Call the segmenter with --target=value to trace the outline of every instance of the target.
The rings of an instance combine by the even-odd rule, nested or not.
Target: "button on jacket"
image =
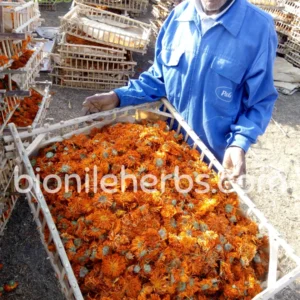
[[[228,146],[238,146],[247,151],[252,143],[256,142],[258,136],[264,132],[270,120],[275,100],[278,95],[273,83],[273,65],[276,54],[277,38],[272,17],[258,8],[244,0],[236,0],[227,12],[218,19],[216,24],[203,35],[201,33],[201,23],[193,1],[186,1],[177,6],[171,13],[165,22],[157,38],[154,62],[153,66],[147,71],[142,73],[138,80],[130,80],[129,85],[115,90],[120,100],[120,106],[134,105],[157,100],[165,96],[194,130],[211,151],[221,161]]]

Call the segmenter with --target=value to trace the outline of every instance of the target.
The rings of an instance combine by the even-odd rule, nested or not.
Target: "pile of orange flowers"
[[[37,92],[35,90],[31,89],[31,96],[29,97],[25,97],[24,99],[20,101],[19,107],[18,107],[9,121],[10,123],[14,123],[18,127],[26,127],[32,125],[33,122],[39,110],[39,108],[43,98],[43,96]]]
[[[6,65],[9,61],[8,57],[4,55],[0,55],[0,67]]]
[[[31,56],[33,52],[32,50],[28,50],[27,47],[27,46],[31,40],[31,37],[29,36],[24,40],[23,39],[22,44],[21,51],[22,49],[22,54],[19,58],[18,51],[18,50],[15,44],[12,45],[12,49],[10,49],[11,53],[15,54],[11,57],[14,62],[15,66],[11,69],[17,69],[25,66],[28,60]],[[2,54],[1,56],[0,54],[0,67],[6,65],[9,61],[9,60],[8,56]],[[4,50],[2,44],[0,44],[0,52],[4,54]]]
[[[21,56],[17,57],[16,58],[12,64],[10,68],[11,69],[16,69],[23,68],[26,64],[34,52],[33,50],[25,50],[22,54]]]
[[[90,46],[94,46],[106,48],[120,50],[120,48],[118,48],[110,46],[103,44],[90,41],[79,37],[68,34],[67,33],[66,38],[67,43],[74,44]]]
[[[99,46],[99,44],[94,42],[77,37],[69,34],[68,35],[67,33],[66,38],[67,43],[74,44],[84,45],[91,46]]]
[[[18,99],[16,103],[18,106],[12,116],[9,120],[8,123],[14,123],[18,127],[26,127],[32,125],[33,122],[39,110],[39,108],[43,98],[43,96],[34,90],[30,89],[31,93],[31,97],[26,97],[22,100]],[[9,98],[4,98],[5,103],[10,101]],[[4,121],[6,117],[7,117],[3,110],[2,115],[4,117]],[[3,123],[3,118],[0,118],[0,125],[4,124]],[[7,104],[10,105],[12,104]]]
[[[59,232],[72,267],[85,299],[156,299],[251,299],[261,291],[260,282],[264,280],[268,265],[268,239],[259,233],[257,225],[240,212],[237,195],[233,193],[223,193],[218,190],[218,177],[205,163],[200,161],[200,154],[188,146],[176,132],[169,130],[165,122],[159,121],[155,123],[147,122],[139,124],[124,124],[120,123],[100,129],[93,129],[89,135],[78,135],[40,150],[38,156],[32,159],[32,166],[40,168],[41,181],[49,174],[56,174],[64,180],[66,174],[78,174],[84,184],[88,168],[92,171],[93,165],[97,166],[97,184],[106,174],[115,174],[119,180],[114,193],[107,193],[100,189],[96,192],[91,187],[89,193],[83,188],[77,191],[78,183],[75,179],[70,181],[70,191],[61,191],[54,194],[43,192]],[[148,194],[140,188],[134,193],[132,179],[125,179],[126,188],[125,192],[121,192],[120,179],[121,166],[125,166],[126,174],[134,174],[139,182],[144,175],[151,174],[159,178],[164,174],[173,174],[175,165],[179,167],[181,174],[189,175],[194,179],[200,174],[207,174],[209,178],[201,181],[210,184],[210,191],[202,194],[195,191],[202,187],[197,185],[188,193],[178,193],[173,180],[164,180],[165,192],[161,192],[161,181],[154,187],[158,190]],[[56,180],[47,182],[50,188],[56,188]],[[185,188],[188,182],[181,180],[180,187]],[[96,183],[90,173],[90,186]],[[55,248],[53,243],[49,248],[53,252]],[[148,186],[150,182],[146,181],[143,186]],[[46,241],[50,232],[46,232]],[[109,178],[104,182],[111,183]]]

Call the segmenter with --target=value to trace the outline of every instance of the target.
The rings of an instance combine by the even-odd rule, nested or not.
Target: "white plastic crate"
[[[249,2],[253,4],[262,8],[263,9],[274,8],[278,9],[282,9],[284,8],[284,4],[279,0],[250,0]]]
[[[31,85],[35,83],[35,78],[39,76],[39,73],[41,68],[41,64],[43,59],[43,55],[42,50],[43,52],[44,43],[36,43],[32,50],[34,50],[34,52],[24,67],[17,70],[15,71],[19,71],[22,73],[13,75],[12,78],[17,84],[20,90],[28,90]]]
[[[84,71],[85,70],[94,71],[99,73],[112,74],[116,73],[120,74],[124,74],[132,76],[134,75],[134,69],[136,65],[132,58],[132,53],[123,49],[112,49],[105,47],[88,46],[84,45],[71,44],[67,43],[63,40],[56,49],[56,53],[52,54],[52,58],[58,67],[66,67],[71,69]]]
[[[291,24],[293,25],[294,29],[296,29],[300,30],[300,20],[299,16],[296,16],[292,19]]]
[[[18,56],[22,54],[22,41],[20,40],[15,41],[6,39],[7,40],[0,40],[0,56],[5,56],[8,60],[9,61],[5,64],[1,64],[0,62],[0,72],[5,69],[9,68],[10,67],[12,62],[13,62],[13,56],[18,55]]]
[[[5,157],[3,146],[0,155],[0,236],[2,235],[6,225],[10,217],[17,200],[18,196],[15,192],[13,185],[13,171],[15,164],[15,160]]]
[[[294,51],[288,51],[290,52],[286,53],[285,58],[287,61],[291,63],[295,66],[299,68],[300,68],[300,56],[299,52],[297,52],[293,50]]]
[[[278,20],[276,20],[275,23],[276,31],[277,31],[282,34],[289,36],[291,36],[293,28],[293,26],[291,25]]]
[[[148,45],[151,31],[151,25],[126,17],[89,6],[79,4],[81,5],[76,6],[61,19],[60,31],[75,36],[94,42],[138,52],[145,53]]]
[[[294,30],[293,30],[291,34],[291,38],[293,42],[294,41],[296,43],[300,44],[300,30],[296,30],[298,29]]]
[[[22,3],[18,2],[6,1],[8,2],[2,1],[4,2],[0,2],[0,5],[3,9],[3,16],[4,32],[13,33],[26,33],[33,32],[41,24],[40,19],[40,14],[37,1],[31,1]]]
[[[10,120],[22,100],[22,98],[18,97],[6,97],[0,101],[0,138],[4,131],[6,127],[6,126]],[[45,117],[46,111],[46,110],[49,106],[50,101],[51,97],[49,93],[49,86],[51,85],[50,81],[45,83],[43,83],[43,92],[39,89],[33,88],[43,96],[41,104],[39,108],[39,110],[31,126],[33,128],[34,128],[41,125]],[[33,85],[41,85],[41,83],[36,83]],[[23,128],[18,127],[18,130],[21,130]]]
[[[39,7],[41,10],[52,11],[56,11],[56,2],[58,1],[54,0],[39,0]]]
[[[294,18],[294,16],[293,15],[282,10],[271,8],[267,8],[263,10],[266,11],[268,13],[276,20],[290,24]]]
[[[103,74],[91,73],[89,71],[88,76],[83,77],[77,73],[72,70],[61,69],[55,68],[53,73],[51,75],[53,84],[59,86],[72,88],[85,89],[95,90],[103,92],[108,92],[112,90],[123,86],[128,83],[128,77],[125,75],[121,75],[120,79],[107,76],[103,76]]]
[[[42,96],[42,100],[39,106],[39,109],[31,125],[27,127],[17,127],[18,131],[22,131],[30,129],[30,130],[39,127],[41,127],[44,123],[46,116],[48,107],[49,109],[50,102],[52,98],[50,94],[50,89],[51,83],[49,82],[36,82],[32,88],[34,90],[40,94]],[[4,130],[4,134],[8,134],[8,129]]]
[[[165,7],[164,5],[159,4],[157,5],[153,5],[152,14],[155,18],[164,20],[165,19],[166,19],[169,14],[171,10]]]
[[[8,134],[9,130],[6,128],[0,136],[0,235],[2,234],[8,221],[10,217],[17,200],[18,196],[14,188],[13,183],[13,170],[17,162],[15,157],[11,151],[14,148],[12,143],[8,144],[4,144],[3,139],[3,135]],[[44,96],[40,105],[38,112],[33,122],[30,127],[18,127],[18,131],[27,131],[39,127],[43,125],[50,102],[51,98],[49,94],[50,82],[44,82],[42,83],[37,83],[37,87],[35,87],[35,90]],[[26,147],[31,140],[32,139],[27,139],[25,143]]]
[[[88,5],[98,7],[104,9],[108,8],[122,11],[127,12],[131,12],[137,14],[146,13],[147,9],[149,3],[148,0],[125,0],[117,1],[97,0],[75,0],[75,3],[80,4]]]
[[[10,124],[11,136],[6,136],[6,142],[10,142],[14,141],[18,156],[22,159],[25,171],[31,178],[35,178],[35,174],[30,162],[30,155],[37,153],[38,149],[45,147],[55,142],[59,142],[76,134],[87,133],[93,128],[99,128],[120,121],[124,121],[124,117],[132,117],[138,119],[141,113],[149,113],[159,118],[162,116],[170,119],[170,128],[177,124],[177,133],[181,132],[184,136],[186,142],[189,138],[192,142],[192,147],[200,151],[201,155],[201,160],[208,162],[208,166],[218,172],[223,170],[221,165],[203,143],[195,133],[169,103],[167,100],[163,99],[162,101],[135,106],[117,109],[62,122],[46,127],[37,129],[29,133],[23,132],[19,134],[14,126]],[[269,239],[269,264],[268,277],[265,283],[265,289],[258,295],[253,300],[269,299],[290,283],[296,278],[300,276],[300,258],[296,256],[293,250],[280,236],[242,189],[236,184],[232,183],[234,189],[239,196],[241,209],[246,215],[257,223],[262,234],[268,235]],[[84,300],[72,269],[58,231],[39,185],[34,184],[31,192],[27,194],[29,204],[31,209],[47,253],[54,268],[63,291],[67,299]],[[36,137],[32,144],[25,150],[21,140]],[[54,241],[55,247],[54,252],[50,252],[48,248]],[[45,241],[45,231],[50,232],[50,237]],[[38,201],[32,201],[33,197]]]
[[[2,135],[6,125],[18,106],[19,104],[20,99],[17,97],[5,97],[4,99],[0,99],[0,136]]]
[[[125,49],[119,48],[114,48],[105,46],[101,46],[101,44],[91,45],[79,44],[72,41],[72,36],[67,36],[69,35],[62,34],[60,38],[58,38],[59,41],[56,47],[54,52],[59,52],[61,57],[75,57],[80,56],[86,59],[93,59],[95,60],[103,57],[108,59],[106,60],[109,61],[114,60],[118,61],[122,61],[126,60],[126,56],[127,52]]]
[[[38,92],[43,96],[42,101],[39,107],[39,110],[31,126],[29,126],[33,129],[43,126],[46,118],[48,108],[49,108],[52,97],[50,94],[50,88],[52,84],[51,83],[47,81],[48,82],[35,82],[33,86],[31,87],[34,89]],[[18,131],[22,130],[28,130],[28,128],[20,128],[19,126]]]
[[[283,54],[287,54],[286,53],[288,50],[286,44],[278,44],[277,51],[277,53]]]
[[[159,20],[155,19],[157,20],[150,20],[151,26],[152,26],[152,30],[153,32],[155,37],[157,37],[158,34],[163,24],[163,21]]]
[[[295,15],[298,16],[299,16],[300,12],[300,3],[298,1],[294,1],[284,0],[284,9],[285,11]]]
[[[296,52],[300,53],[300,43],[297,43],[292,40],[288,40],[286,44],[286,46],[287,48]]]

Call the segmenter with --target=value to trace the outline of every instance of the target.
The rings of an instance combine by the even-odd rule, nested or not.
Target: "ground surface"
[[[300,256],[300,187],[299,183],[300,169],[300,93],[288,97],[280,95],[275,108],[273,117],[275,121],[270,123],[266,133],[249,152],[247,157],[248,171],[258,182],[266,182],[271,178],[281,175],[286,180],[287,186],[282,190],[275,179],[273,191],[267,184],[261,191],[257,188],[249,194],[268,219]],[[4,268],[0,273],[0,283],[13,279],[18,280],[20,285],[17,291],[2,299],[58,300],[64,299],[61,293],[50,264],[39,238],[36,228],[25,200],[20,199],[14,211],[4,236],[0,240],[0,259],[4,264]],[[47,117],[59,121],[73,118],[81,115],[81,104],[86,96],[94,94],[94,91],[63,89],[55,87],[51,90],[54,92],[53,99]],[[58,26],[59,22],[57,16],[65,14],[69,4],[58,5],[57,12],[42,13],[45,20],[45,26]],[[275,298],[293,300],[300,299],[300,284],[295,284],[290,288],[286,289]],[[139,61],[138,72],[149,66],[148,60],[153,60],[153,48],[149,53],[145,56],[135,55],[135,60]],[[258,177],[265,174],[266,178]]]

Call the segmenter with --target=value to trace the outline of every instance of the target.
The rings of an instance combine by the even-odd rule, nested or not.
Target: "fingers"
[[[96,94],[92,96],[86,98],[82,105],[82,111],[84,115],[96,113],[102,110],[102,105],[100,100],[99,102],[99,98],[101,99],[100,95],[98,94]]]
[[[246,174],[246,170],[245,163],[244,161],[240,161],[235,165],[234,166],[234,167],[232,171],[231,178],[234,180],[236,180],[241,176]]]
[[[238,147],[229,147],[226,151],[224,156],[223,163],[224,170],[221,174],[220,178],[221,182],[226,189],[230,189],[231,185],[229,181],[233,182],[237,182],[238,184],[242,183],[241,187],[242,186],[244,186],[245,182],[244,176],[246,172],[245,153],[244,150]]]
[[[91,114],[90,113],[90,111],[88,107],[84,106],[83,106],[82,110],[81,108],[82,114],[83,116]]]
[[[230,183],[231,177],[230,179],[231,175],[231,171],[227,169],[223,169],[225,170],[219,172],[219,185],[224,189],[228,191],[228,190],[232,189],[232,187]]]
[[[96,100],[98,100],[100,95],[98,94],[94,94],[94,95],[87,97],[86,96],[84,103],[83,101],[83,105],[93,102]]]

